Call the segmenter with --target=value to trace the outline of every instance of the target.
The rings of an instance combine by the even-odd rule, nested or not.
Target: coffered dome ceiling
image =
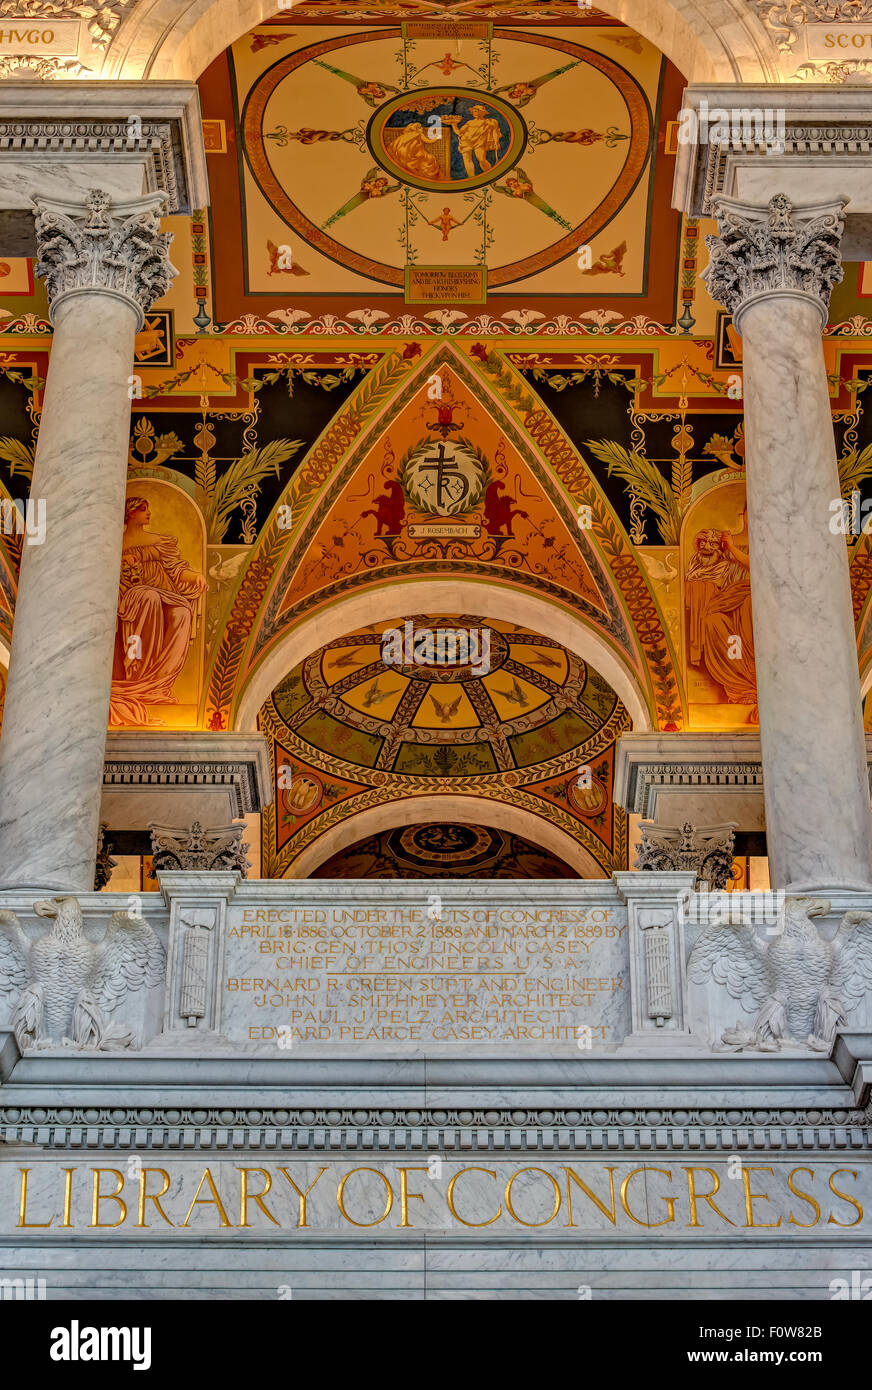
[[[489,645],[473,659],[443,662],[427,658],[426,632],[485,631],[482,619],[464,615],[414,619],[414,632],[425,635],[416,652],[407,650],[399,664],[390,661],[392,642],[370,628],[340,639],[313,655],[284,681],[274,694],[274,707],[289,729],[313,749],[360,766],[410,774],[453,776],[528,768],[580,747],[620,711],[618,698],[595,671],[554,642],[508,624],[488,624]],[[394,630],[405,636],[402,623]]]
[[[556,642],[519,625],[484,620],[473,613],[410,618],[359,629],[313,653],[280,683],[262,712],[261,723],[276,740],[276,845],[283,859],[309,841],[327,807],[332,821],[346,797],[350,804],[362,794],[367,806],[374,804],[366,788],[389,801],[447,791],[538,807],[552,815],[557,804],[570,833],[608,859],[614,844],[611,776],[614,741],[630,721],[621,701],[597,671]]]

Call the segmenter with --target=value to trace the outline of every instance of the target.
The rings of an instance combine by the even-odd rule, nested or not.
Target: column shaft
[[[24,541],[0,753],[0,888],[21,887],[81,892],[93,889],[116,623],[131,409],[129,381],[133,368],[135,336],[149,307],[167,289],[174,272],[167,259],[169,237],[159,232],[160,194],[113,207],[106,193],[94,189],[84,205],[49,203],[37,199],[38,273],[47,279],[54,329],[31,491],[31,500],[46,511],[43,543]]]
[[[92,890],[115,633],[130,422],[128,385],[138,321],[134,306],[121,298],[92,293],[67,299],[58,307],[30,498],[46,502],[46,532],[44,544],[24,543],[0,753],[0,882],[81,890]]]
[[[841,279],[840,244],[844,226],[843,203],[796,208],[779,193],[764,208],[717,199],[721,236],[707,238],[712,255],[705,275],[710,293],[728,307],[743,338],[747,485],[751,591],[770,874],[773,887],[815,891],[838,887],[868,889],[872,882],[872,832],[856,646],[845,539],[830,527],[840,488],[821,334],[833,285]]]
[[[749,305],[743,316],[747,482],[753,615],[770,873],[774,887],[867,884],[872,880],[872,831],[856,644],[845,538],[830,531],[831,503],[841,496],[818,310],[804,299],[773,296]]]

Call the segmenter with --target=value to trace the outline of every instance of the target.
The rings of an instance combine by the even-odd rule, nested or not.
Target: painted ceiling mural
[[[754,728],[757,715],[744,484],[741,341],[700,280],[709,223],[680,217],[670,206],[682,78],[645,39],[593,9],[500,1],[450,24],[397,5],[301,6],[254,29],[212,64],[200,81],[213,208],[167,219],[179,276],[137,336],[124,546],[111,709],[113,728],[223,731],[262,724],[272,741],[275,776],[284,757],[299,775],[294,792],[281,787],[264,827],[264,867],[279,874],[357,812],[429,787],[435,795],[478,794],[549,817],[606,872],[623,861],[626,836],[610,802],[592,812],[573,801],[571,772],[586,745],[596,773],[634,702],[657,730]],[[45,292],[27,260],[0,261],[0,674],[10,641],[22,544],[16,503],[26,504],[51,343]],[[850,264],[834,294],[824,344],[844,496],[872,500],[872,428],[866,390],[872,375],[872,266]],[[453,616],[498,629],[499,671],[454,681],[356,660],[392,620]],[[860,527],[846,536],[862,673],[872,667],[872,549]],[[403,588],[464,581],[463,596],[428,613]],[[373,827],[342,844],[373,838],[372,865],[395,852]],[[588,698],[611,671],[608,711]],[[147,626],[156,593],[173,622]],[[324,653],[350,659],[338,686]],[[525,656],[515,623],[537,636]],[[729,655],[729,637],[743,635],[741,661]],[[287,692],[306,690],[306,719]]]
[[[386,878],[571,878],[577,876],[564,862],[519,836],[487,827],[468,824],[427,823],[399,828],[371,836],[337,853],[312,873],[311,877],[335,879]]]
[[[249,312],[280,323],[319,322],[327,315],[365,324],[437,319],[447,312],[477,317],[475,305],[515,323],[534,313],[546,321],[568,294],[668,314],[671,274],[650,274],[653,265],[676,268],[679,220],[671,210],[669,170],[650,158],[663,109],[674,115],[682,85],[678,74],[649,43],[591,11],[584,24],[413,20],[392,26],[321,26],[295,12],[236,42],[200,80],[204,113],[215,153],[209,173],[222,227],[215,241],[218,317],[227,321]]]
[[[484,798],[547,821],[584,849],[608,873],[625,859],[627,817],[612,804],[611,790],[616,738],[631,725],[626,710],[598,672],[555,642],[516,624],[486,620],[475,614],[425,614],[374,624],[336,639],[307,658],[280,683],[262,710],[260,724],[271,736],[276,801],[265,819],[264,856],[270,877],[292,872],[294,859],[349,816],[416,797],[450,793],[459,812],[466,797]]]

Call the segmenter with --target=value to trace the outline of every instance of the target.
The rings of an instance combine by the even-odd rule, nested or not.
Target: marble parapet
[[[853,975],[864,975],[872,901],[853,902],[847,923],[829,903],[692,891],[694,874],[621,873],[601,882],[242,882],[237,872],[162,873],[160,895],[82,894],[36,912],[27,892],[0,894],[0,1290],[41,1278],[47,1299],[830,1298],[872,1267],[872,1034],[865,999],[857,999]],[[415,929],[415,953],[455,939],[462,950],[498,943],[486,968],[440,963],[446,996],[487,1001],[484,977],[514,971],[532,988],[542,962],[510,959],[536,940],[566,980],[623,978],[626,1001],[611,1019],[618,1036],[598,1037],[593,1029],[566,1042],[514,1036],[448,1045],[428,1036],[384,1046],[384,1039],[346,1040],[340,1044],[294,1037],[290,1017],[266,1042],[244,1036],[246,1019],[266,1006],[226,1007],[253,944],[281,942],[304,947],[299,996],[316,996],[329,973],[320,956],[332,939],[362,974],[374,966],[380,982],[428,973],[416,958],[396,965],[385,948]],[[25,1010],[27,942],[46,929],[45,918],[62,915],[68,944],[79,934],[94,1032],[73,1046],[56,1017],[41,1019],[35,997]],[[774,1003],[783,981],[778,949],[796,940],[802,983],[811,980],[839,1019],[828,1046],[798,1036],[789,1008],[780,1033]],[[850,972],[831,970],[833,950],[857,952]],[[817,1030],[832,1016],[796,994]],[[339,1017],[365,1015],[361,1002],[331,1004]],[[45,1007],[53,986],[42,966],[34,975]],[[748,1037],[722,1044],[738,1011]],[[771,955],[762,993],[754,977],[762,957]],[[588,934],[591,926],[614,925],[612,936]],[[357,948],[380,957],[364,969]]]
[[[835,1032],[872,1028],[872,893],[788,898],[782,894],[694,892],[694,872],[622,872],[602,881],[460,883],[242,880],[238,871],[160,872],[161,894],[86,894],[45,903],[22,890],[0,894],[0,1026],[9,1021],[24,1051],[59,1048],[59,1064],[84,1051],[129,1051],[145,1064],[147,1058],[394,1057],[404,1065],[416,1056],[590,1059],[599,1055],[743,1052],[829,1052]],[[80,938],[90,1032],[76,1033],[76,1000],[51,1013],[52,951],[44,948],[38,969],[30,953],[34,940],[62,929]]]

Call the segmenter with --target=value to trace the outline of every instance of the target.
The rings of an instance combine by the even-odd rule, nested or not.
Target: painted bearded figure
[[[746,534],[746,513],[743,513],[743,530],[737,537],[728,531],[704,530],[697,535],[695,552],[689,562],[686,574],[686,598],[689,620],[689,660],[691,665],[705,669],[712,680],[722,688],[729,703],[751,705],[748,723],[757,722],[757,700],[748,552],[738,543]]]
[[[146,498],[130,497],[126,503],[117,627],[110,705],[110,725],[143,725],[160,722],[149,718],[148,705],[159,703],[175,703],[172,688],[184,665],[192,637],[196,597],[208,588],[205,577],[190,568],[181,555],[176,537],[149,531],[150,511]]]

